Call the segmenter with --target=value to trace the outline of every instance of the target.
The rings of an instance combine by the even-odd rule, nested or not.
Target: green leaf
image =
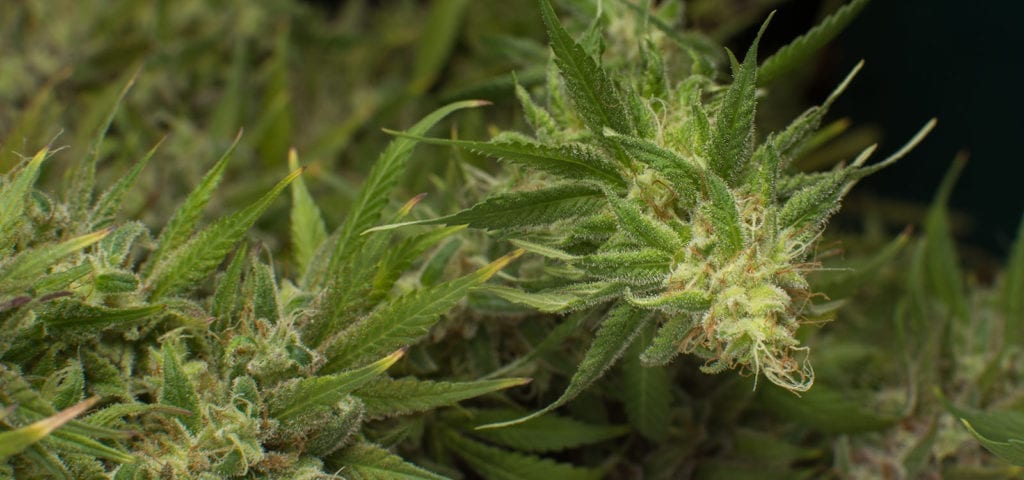
[[[663,442],[667,438],[669,426],[671,422],[670,413],[672,397],[670,391],[670,381],[665,368],[645,366],[641,360],[640,355],[653,339],[655,324],[651,322],[644,326],[637,340],[633,342],[623,361],[622,368],[622,389],[621,393],[627,416],[631,425],[645,437],[654,442]]]
[[[712,299],[707,293],[693,290],[676,290],[667,292],[651,297],[636,297],[627,292],[626,298],[629,303],[640,308],[653,309],[668,309],[675,312],[701,312],[706,310],[712,305]]]
[[[709,146],[709,167],[729,184],[734,185],[739,175],[743,173],[753,152],[754,132],[754,121],[756,102],[757,72],[756,60],[758,44],[773,14],[763,24],[747,53],[742,65],[735,66],[733,74],[733,82],[726,91],[717,115]]]
[[[785,72],[812,64],[810,58],[813,54],[839,34],[859,13],[867,4],[869,0],[853,0],[848,4],[844,5],[805,34],[792,41],[763,62],[758,71],[758,85],[767,85]]]
[[[723,179],[709,171],[705,176],[704,186],[708,202],[703,207],[705,213],[711,223],[715,238],[715,248],[726,258],[730,258],[743,249],[745,242],[742,226],[736,204],[735,198]]]
[[[561,321],[547,333],[545,337],[528,352],[506,365],[486,375],[483,379],[489,379],[502,376],[515,371],[524,365],[553,351],[560,347],[566,339],[578,331],[590,312],[584,310],[576,312]]]
[[[147,275],[176,248],[185,243],[194,233],[202,212],[222,178],[225,170],[241,138],[243,132],[239,131],[231,145],[204,177],[196,188],[192,191],[179,208],[175,211],[157,239],[157,247],[151,256],[143,272]]]
[[[248,254],[248,246],[244,242],[236,251],[226,270],[217,283],[213,297],[211,315],[223,321],[228,320],[240,303],[239,294],[244,268]]]
[[[641,363],[645,366],[650,367],[664,366],[671,362],[674,358],[680,354],[680,346],[686,337],[690,333],[697,321],[692,315],[684,314],[668,315],[668,320],[659,328],[652,341],[640,356]]]
[[[627,154],[631,158],[650,167],[668,180],[674,188],[674,193],[679,196],[683,205],[693,205],[700,188],[702,171],[701,167],[693,162],[682,157],[676,153],[665,149],[654,143],[644,139],[609,133],[608,138],[617,143]]]
[[[97,291],[103,293],[130,293],[136,291],[139,285],[139,279],[135,274],[121,271],[112,271],[98,274],[94,280],[94,284]]]
[[[313,199],[306,186],[303,178],[299,175],[291,185],[292,202],[291,217],[291,241],[293,253],[299,276],[305,273],[317,250],[327,237],[326,227],[320,211]],[[299,168],[296,150],[291,148],[288,159],[289,169],[294,171]]]
[[[340,272],[350,256],[356,251],[355,245],[362,241],[358,236],[363,232],[377,223],[384,208],[387,204],[390,191],[396,186],[417,141],[407,138],[395,138],[378,158],[366,179],[343,224],[338,231],[338,238],[334,245],[328,270],[333,275]],[[410,135],[421,136],[437,123],[450,114],[461,109],[477,107],[488,104],[484,101],[472,100],[453,103],[440,108],[429,114],[407,131]],[[332,314],[332,310],[327,311]]]
[[[402,226],[426,224],[464,225],[479,229],[506,229],[523,228],[549,224],[565,219],[589,215],[597,211],[604,203],[601,198],[601,190],[593,186],[574,184],[562,184],[530,191],[513,192],[494,195],[466,210],[439,218],[408,222],[373,228],[367,232],[385,230]]]
[[[490,446],[452,432],[445,435],[446,444],[474,470],[490,480],[525,480],[548,479],[571,480],[596,480],[602,477],[600,471],[582,468],[531,455],[517,453]]]
[[[448,477],[435,474],[405,461],[400,457],[377,445],[361,442],[346,448],[339,453],[330,457],[333,462],[344,466],[343,472],[346,478],[353,480],[444,480]]]
[[[558,127],[550,113],[535,103],[526,88],[519,84],[518,79],[514,77],[515,88],[516,96],[522,106],[526,120],[540,140],[547,140],[558,131]]]
[[[101,409],[83,418],[83,422],[99,427],[110,427],[123,417],[151,413],[159,413],[177,415],[187,415],[191,412],[179,408],[166,405],[143,403],[117,403]]]
[[[64,332],[68,330],[95,332],[108,327],[128,324],[134,321],[158,314],[164,310],[166,306],[157,304],[132,307],[126,307],[114,308],[88,304],[77,300],[61,299],[46,304],[37,314],[39,319],[49,328],[57,329]]]
[[[0,253],[6,253],[14,240],[15,226],[25,211],[25,204],[32,187],[38,178],[41,165],[49,157],[49,150],[44,148],[37,153],[27,164],[5,183],[0,187],[0,205],[4,205],[4,209],[0,209]]]
[[[335,372],[387,351],[413,343],[426,334],[437,318],[465,296],[470,289],[486,281],[492,276],[522,254],[521,249],[498,259],[472,274],[432,287],[413,292],[388,303],[337,334],[324,351],[326,362],[320,371],[324,373]]]
[[[464,230],[465,226],[453,226],[438,229],[407,239],[401,243],[394,249],[390,249],[381,261],[373,280],[373,290],[371,294],[374,299],[381,298],[387,295],[401,275],[407,272],[414,262],[425,252],[439,242],[459,232]],[[426,286],[431,286],[436,284],[443,274],[445,265],[461,245],[461,239],[455,238],[440,248],[437,254],[429,260],[423,268],[421,276],[421,285]]]
[[[1013,246],[1011,248],[1008,262],[1006,268],[1001,297],[1006,323],[1005,330],[1006,344],[1020,345],[1022,323],[1024,319],[1024,217],[1022,217]]]
[[[554,289],[535,292],[528,292],[513,288],[497,285],[482,286],[479,291],[491,293],[505,300],[518,304],[529,306],[541,312],[550,313],[562,312],[571,308],[583,298],[579,293],[569,290]]]
[[[964,319],[969,318],[970,312],[963,283],[963,274],[958,264],[958,257],[948,221],[947,205],[955,183],[966,163],[966,157],[961,156],[956,159],[943,180],[925,220],[925,265],[930,288],[945,305],[950,313]]]
[[[801,393],[799,397],[788,391],[781,388],[771,387],[758,390],[761,403],[768,410],[790,421],[830,434],[851,434],[883,430],[898,421],[898,417],[873,411],[864,406],[863,398],[852,397],[825,385],[816,384],[813,389]],[[866,397],[874,392],[861,392],[861,397]]]
[[[554,452],[602,442],[625,435],[629,432],[629,427],[622,425],[602,425],[583,422],[572,418],[554,414],[550,414],[503,428],[493,429],[473,430],[470,434],[486,441],[524,452]],[[481,423],[491,423],[522,416],[519,410],[494,409],[492,410],[471,410],[466,422]]]
[[[579,258],[574,264],[593,276],[606,281],[616,281],[637,286],[645,286],[662,281],[669,275],[671,266],[672,257],[659,250],[644,248],[646,249],[603,252]]]
[[[508,139],[495,139],[488,142],[443,139],[418,136],[384,130],[402,138],[411,139],[430,144],[455,147],[465,149],[481,155],[485,155],[520,164],[532,169],[549,173],[567,180],[590,180],[598,183],[620,188],[626,185],[616,167],[606,159],[599,150],[588,145],[577,143],[571,143],[559,145],[550,145],[535,143],[514,138]]]
[[[462,246],[463,242],[460,238],[454,238],[446,243],[441,247],[425,262],[420,275],[420,284],[427,287],[436,285],[443,277],[447,267],[451,260]],[[456,227],[447,227],[453,229],[463,229],[462,225]]]
[[[674,255],[683,249],[683,243],[681,238],[661,221],[655,219],[644,213],[634,201],[621,198],[614,193],[608,191],[606,195],[619,222],[622,229],[637,242],[662,251],[670,255]]]
[[[288,423],[301,419],[306,412],[318,406],[329,406],[335,404],[350,393],[384,372],[405,355],[405,350],[398,350],[383,358],[363,367],[334,374],[301,379],[274,391],[271,398],[268,402],[270,415],[279,421]]]
[[[482,429],[501,428],[519,424],[542,416],[553,411],[573,399],[597,380],[617,361],[637,336],[645,322],[649,320],[649,315],[632,307],[627,302],[620,302],[614,306],[603,321],[594,339],[565,391],[555,402],[536,412],[518,419],[487,424],[476,428]]]
[[[111,91],[112,98],[103,98],[104,107],[109,107],[108,113],[99,125],[85,161],[77,162],[66,173],[65,179],[68,194],[66,198],[70,200],[70,204],[77,214],[85,214],[84,210],[92,204],[92,197],[95,186],[96,168],[100,158],[102,145],[122,102],[141,72],[141,66],[132,71],[121,87],[115,91]]]
[[[859,259],[848,269],[842,269],[836,272],[826,270],[813,283],[816,289],[830,298],[842,298],[852,295],[860,288],[873,282],[877,277],[879,271],[891,262],[903,249],[910,240],[910,232],[908,228],[868,260]]]
[[[549,36],[556,63],[562,73],[568,91],[583,121],[591,131],[600,136],[606,127],[623,134],[633,134],[633,128],[629,121],[630,117],[621,99],[622,97],[607,74],[585,51],[560,24],[552,7],[548,0],[540,0],[541,15]]]
[[[274,324],[280,319],[280,304],[276,278],[272,267],[260,261],[254,255],[249,275],[246,280],[248,290],[246,294],[249,300],[248,306],[254,317],[266,320]]]
[[[199,397],[194,384],[184,370],[176,347],[170,341],[163,343],[161,350],[162,364],[161,362],[162,378],[159,400],[161,404],[179,408],[191,413],[187,415],[176,416],[188,430],[194,434],[201,430],[205,422],[204,412],[200,408]]]
[[[0,269],[0,292],[12,292],[34,280],[62,258],[97,242],[101,240],[110,233],[110,228],[100,231],[76,237],[60,243],[44,245],[21,253]]]
[[[468,0],[433,0],[426,19],[424,29],[417,42],[411,79],[408,88],[410,94],[419,95],[427,91],[435,82],[438,76],[444,67],[460,32],[459,26],[462,21],[466,8],[469,4]]]
[[[782,166],[788,165],[792,158],[820,127],[822,121],[832,104],[845,90],[865,64],[860,60],[828,97],[822,105],[811,107],[794,120],[783,130],[775,135],[772,144],[784,158]],[[762,158],[767,153],[762,151],[769,146],[769,142],[764,142],[755,154],[755,158]]]
[[[156,298],[177,293],[194,287],[196,283],[207,277],[221,262],[278,195],[296,178],[302,173],[301,169],[293,172],[282,180],[273,188],[253,204],[231,215],[224,217],[200,232],[186,243],[169,254],[167,258],[155,267],[149,281],[152,291],[151,298]]]
[[[1024,413],[1013,411],[996,411],[988,412],[955,406],[946,402],[947,409],[959,418],[964,425],[978,440],[986,449],[1001,458],[1015,465],[1024,466]]]
[[[518,378],[463,382],[454,382],[421,380],[411,377],[396,379],[381,377],[356,390],[353,395],[363,400],[368,418],[381,418],[431,410],[436,408],[453,405],[461,401],[508,388],[524,385],[530,382],[530,379]]]
[[[92,397],[66,409],[52,416],[23,427],[8,431],[0,432],[0,460],[19,453],[44,438],[57,429],[81,414],[99,401],[99,397]]]
[[[132,168],[127,174],[119,179],[96,203],[91,214],[92,229],[107,227],[113,223],[118,212],[123,206],[123,202],[126,195],[138,176],[155,154],[166,138],[165,136],[145,154]]]

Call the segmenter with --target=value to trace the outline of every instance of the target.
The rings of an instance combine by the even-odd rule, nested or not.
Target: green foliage
[[[956,161],[916,235],[902,224],[881,224],[889,208],[844,218],[842,231],[825,229],[856,182],[903,158],[934,126],[934,120],[889,158],[868,165],[873,145],[851,160],[809,169],[808,155],[838,159],[857,150],[823,151],[847,122],[822,125],[830,108],[863,66],[858,63],[830,95],[775,132],[762,129],[782,116],[761,99],[800,85],[782,85],[784,72],[801,69],[865,7],[867,0],[853,0],[759,65],[758,46],[777,0],[539,0],[539,16],[503,14],[533,9],[535,0],[513,0],[501,10],[481,1],[341,2],[333,14],[294,0],[244,2],[55,0],[17,3],[0,21],[0,207],[0,478],[503,479],[566,478],[1019,478],[1021,325],[1024,293],[1024,223],[1004,269],[975,269],[978,253],[957,252],[958,219],[947,204],[963,160]],[[716,45],[760,24],[742,60]],[[511,119],[516,99],[526,121]]]
[[[282,192],[304,172],[298,168],[261,197],[202,228],[201,211],[216,196],[232,147],[204,178],[154,241],[142,222],[116,223],[129,186],[155,152],[151,151],[99,201],[101,216],[40,214],[34,200],[43,194],[33,189],[46,149],[0,182],[0,195],[20,210],[4,210],[8,247],[0,261],[0,298],[4,333],[0,338],[0,406],[0,451],[6,474],[31,477],[80,478],[137,476],[291,478],[320,478],[330,469],[349,468],[367,478],[442,478],[372,444],[362,429],[371,419],[415,416],[526,382],[519,378],[471,382],[388,379],[383,375],[459,301],[521,254],[515,251],[468,275],[403,293],[391,291],[396,282],[433,245],[461,229],[452,228],[408,238],[386,255],[387,237],[377,234],[378,245],[362,242],[358,235],[326,237],[318,207],[302,184],[294,188],[292,245],[302,245],[298,264],[312,265],[319,242],[336,251],[342,239],[365,250],[340,259],[340,270],[373,272],[373,298],[360,298],[370,315],[342,310],[341,329],[319,350],[303,341],[320,327],[314,321],[331,298],[324,284],[300,288],[259,257],[264,248],[236,247]],[[376,199],[352,221],[369,222],[384,212],[385,197],[398,181],[393,179],[369,184]],[[413,142],[399,139],[389,158],[396,162],[407,156]],[[466,102],[441,110],[418,127],[422,132],[452,110],[476,103]],[[209,290],[204,285],[233,249],[234,256]],[[73,233],[101,221],[115,224],[98,232],[77,236]],[[77,203],[44,206],[60,212],[77,212]],[[102,409],[76,421],[101,401]],[[149,269],[141,262],[139,252],[148,252]],[[399,162],[386,174],[393,177],[402,169]],[[406,216],[415,202],[398,212]]]
[[[523,164],[539,175],[524,182],[584,187],[592,180],[606,184],[604,211],[613,214],[617,225],[605,234],[589,235],[584,220],[608,213],[586,210],[577,215],[509,215],[496,224],[480,221],[483,212],[496,217],[498,211],[526,198],[548,200],[546,189],[500,194],[449,217],[411,223],[463,223],[488,228],[501,227],[504,236],[538,245],[530,250],[578,272],[557,290],[493,291],[503,298],[549,311],[567,310],[608,300],[565,290],[565,286],[609,282],[636,308],[650,310],[664,327],[654,337],[645,361],[661,365],[674,355],[671,347],[706,358],[702,371],[714,373],[733,368],[764,375],[774,383],[794,391],[806,391],[813,384],[813,371],[796,336],[805,302],[813,296],[805,277],[810,270],[806,261],[825,224],[855,181],[897,160],[931,128],[931,122],[906,147],[878,165],[862,167],[871,149],[849,167],[836,169],[792,193],[780,195],[776,186],[795,174],[782,168],[791,163],[793,145],[820,122],[819,112],[803,116],[779,136],[785,138],[785,149],[776,148],[774,136],[755,149],[755,111],[758,79],[757,43],[768,24],[766,20],[741,64],[733,58],[733,83],[721,87],[694,71],[660,95],[643,98],[629,92],[644,91],[642,85],[612,82],[612,78],[630,79],[629,74],[601,64],[557,22],[550,2],[541,0],[541,10],[563,84],[549,86],[549,97],[564,88],[573,100],[573,110],[552,103],[554,124],[538,132],[538,143],[506,140],[521,135],[506,133],[486,142],[419,139],[425,142],[458,147]],[[561,405],[601,375],[631,343],[638,329],[602,328],[564,397],[541,413]],[[693,93],[695,84],[714,92],[707,100]],[[588,127],[591,135],[580,135],[572,117]],[[640,106],[632,111],[618,101],[623,97]],[[530,106],[528,117],[537,125],[537,107]],[[682,105],[683,115],[660,105]],[[641,128],[641,122],[652,122],[657,128]],[[609,315],[607,322],[631,316]],[[599,164],[601,175],[588,174]],[[531,234],[545,226],[545,236]]]

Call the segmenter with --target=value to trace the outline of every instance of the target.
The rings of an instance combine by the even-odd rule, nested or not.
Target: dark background
[[[867,190],[882,196],[929,203],[957,151],[968,150],[971,157],[952,195],[951,206],[969,219],[958,239],[999,256],[1006,255],[1024,211],[1024,62],[1024,56],[1019,49],[1024,2],[992,0],[968,2],[945,0],[874,0],[825,52],[813,82],[817,101],[831,89],[859,59],[866,59],[866,66],[832,111],[851,118],[854,124],[875,124],[883,131],[879,158],[901,146],[931,117],[938,117],[939,125],[917,150],[893,167],[862,182],[856,190]],[[819,0],[793,0],[780,5],[778,39],[798,35],[812,25],[823,3]]]

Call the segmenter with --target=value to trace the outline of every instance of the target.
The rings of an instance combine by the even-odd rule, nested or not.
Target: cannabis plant
[[[859,64],[823,104],[808,110],[784,130],[757,138],[754,117],[760,79],[807,55],[836,20],[832,18],[758,67],[757,45],[767,20],[741,62],[729,54],[734,80],[726,86],[715,81],[712,61],[684,42],[692,61],[682,79],[669,78],[666,59],[651,40],[640,44],[640,65],[610,69],[594,57],[603,50],[600,36],[590,33],[584,43],[577,42],[558,22],[550,3],[541,1],[541,14],[548,30],[557,74],[551,74],[546,90],[546,107],[537,104],[523,87],[516,90],[535,136],[505,131],[486,142],[398,135],[423,142],[458,147],[525,167],[517,186],[450,216],[399,224],[463,224],[492,231],[546,260],[542,276],[520,276],[522,288],[488,287],[490,293],[549,312],[565,312],[598,306],[607,314],[566,393],[538,415],[565,403],[604,372],[627,350],[647,324],[658,323],[657,332],[639,355],[644,366],[665,365],[682,351],[706,359],[702,370],[711,374],[734,368],[760,376],[797,393],[809,389],[814,378],[805,347],[796,338],[797,328],[815,316],[814,291],[805,276],[815,270],[814,245],[841,199],[858,180],[900,159],[934,126],[931,121],[905,147],[881,162],[866,165],[874,147],[868,148],[850,163],[826,172],[798,173],[789,169],[793,158],[813,135],[828,108],[859,70]],[[852,15],[848,7],[835,15]]]
[[[0,402],[3,406],[0,476],[22,478],[327,478],[340,471],[347,477],[441,478],[402,460],[363,434],[362,424],[372,419],[411,414],[524,383],[523,378],[462,382],[390,377],[384,375],[447,309],[522,253],[509,254],[468,275],[420,289],[409,283],[395,292],[396,282],[426,250],[460,229],[452,228],[410,237],[390,247],[387,238],[368,239],[358,234],[378,221],[415,142],[399,138],[383,152],[346,220],[330,237],[301,176],[295,151],[291,155],[292,172],[254,203],[202,227],[201,214],[221,182],[235,146],[229,147],[156,236],[138,221],[117,221],[119,209],[134,180],[157,151],[157,146],[104,192],[91,183],[111,113],[79,170],[78,189],[58,199],[33,188],[44,164],[56,152],[45,149],[4,177],[0,190],[0,246],[0,314],[4,325],[0,343]],[[292,190],[291,229],[296,271],[280,279],[263,246],[246,244],[245,233],[283,190]],[[477,104],[465,101],[439,109],[409,130],[420,135],[450,113]],[[394,215],[399,220],[417,203],[414,199]],[[226,269],[209,282],[221,263],[231,256]]]

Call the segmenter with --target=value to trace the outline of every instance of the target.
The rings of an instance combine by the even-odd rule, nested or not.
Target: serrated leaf
[[[186,410],[168,405],[141,403],[118,403],[105,407],[83,418],[82,422],[99,427],[111,427],[116,422],[124,417],[149,413],[160,413],[172,415],[188,415],[190,412]]]
[[[591,131],[600,136],[606,127],[623,134],[633,134],[633,128],[629,121],[629,115],[614,84],[605,71],[586,52],[561,25],[551,5],[548,0],[540,0],[541,15],[547,30],[555,60],[565,81],[567,89],[583,121]]]
[[[1024,413],[1013,411],[996,411],[988,412],[955,406],[946,401],[946,408],[959,418],[964,425],[978,440],[986,449],[1003,459],[1015,465],[1024,466]]]
[[[497,285],[481,287],[480,291],[490,293],[511,302],[531,307],[541,312],[550,313],[562,312],[569,309],[582,298],[580,293],[555,289],[535,292],[528,292],[513,288]]]
[[[810,64],[809,60],[812,55],[836,36],[854,19],[867,4],[869,0],[854,0],[840,8],[806,33],[789,43],[763,62],[758,71],[758,85],[767,85],[787,71]]]
[[[216,286],[213,297],[211,312],[213,316],[223,321],[228,319],[239,305],[239,293],[245,264],[248,257],[248,245],[244,243],[236,250],[232,260]]]
[[[860,60],[837,87],[831,93],[822,105],[812,107],[805,111],[788,125],[785,129],[774,135],[773,145],[783,158],[782,167],[786,166],[797,152],[811,137],[813,133],[817,131],[832,104],[845,90],[865,64]],[[762,152],[769,145],[767,141],[759,147],[754,157],[762,157],[767,152]]]
[[[98,292],[113,294],[134,292],[139,287],[139,279],[135,274],[122,271],[111,271],[98,274],[94,279],[94,286]]]
[[[195,385],[184,370],[176,347],[170,342],[165,342],[161,349],[161,364],[162,378],[159,399],[161,404],[179,408],[190,413],[186,415],[178,415],[177,417],[188,430],[194,434],[200,431],[205,421],[205,416],[200,407],[199,398]]]
[[[453,405],[461,401],[508,388],[529,384],[530,379],[516,378],[463,382],[455,382],[420,380],[413,377],[397,379],[382,377],[374,380],[355,391],[353,395],[363,400],[366,410],[366,415],[371,418],[381,418],[431,410],[440,407]]]
[[[742,64],[735,68],[733,82],[726,91],[720,107],[716,115],[716,120],[709,145],[708,154],[709,167],[730,185],[734,185],[738,176],[743,173],[753,152],[754,132],[754,117],[756,104],[757,68],[757,50],[760,39],[771,19],[771,14],[761,27],[753,43],[749,48]]]
[[[620,135],[609,134],[608,138],[617,143],[626,153],[629,157],[652,168],[668,180],[674,188],[674,192],[681,198],[680,202],[686,205],[694,203],[700,188],[702,170],[700,166],[688,160],[673,152],[645,139]]]
[[[122,208],[124,199],[132,185],[166,138],[165,136],[145,154],[132,168],[127,174],[122,177],[98,199],[91,215],[92,229],[108,227],[115,219],[118,211]]]
[[[696,323],[696,319],[692,315],[684,314],[676,314],[669,317],[658,330],[648,347],[644,350],[640,356],[641,363],[645,366],[650,367],[665,366],[681,353],[679,349],[683,341],[690,332]]]
[[[30,446],[41,440],[60,427],[90,408],[99,401],[99,397],[94,397],[83,401],[43,420],[31,424],[27,426],[8,431],[0,432],[0,460],[16,454],[20,453]]]
[[[947,205],[955,183],[966,162],[966,157],[958,157],[943,180],[925,220],[925,265],[930,288],[945,305],[950,313],[964,319],[969,318],[970,313],[963,283],[963,274],[958,264],[958,256],[948,220]]]
[[[837,390],[817,383],[813,389],[801,393],[799,397],[781,388],[770,387],[758,390],[760,403],[770,411],[790,421],[831,434],[850,433],[859,433],[883,430],[898,421],[899,417],[869,410],[865,408],[859,398],[853,398]],[[858,392],[864,397],[874,392]]]
[[[578,258],[574,264],[593,276],[604,280],[621,282],[633,285],[643,286],[661,281],[669,275],[672,258],[664,252],[646,247],[645,249],[602,252]]]
[[[492,423],[478,427],[480,429],[501,428],[519,424],[547,414],[572,400],[602,376],[608,369],[612,367],[638,335],[645,322],[649,320],[649,315],[632,307],[628,303],[620,302],[614,306],[603,321],[594,339],[564,393],[554,402],[542,409],[529,415],[514,420]]]
[[[603,204],[600,189],[592,186],[573,184],[565,184],[528,191],[513,192],[494,195],[469,208],[457,213],[439,218],[393,224],[367,230],[371,232],[412,225],[434,224],[457,225],[467,225],[474,228],[491,230],[523,228],[549,224],[562,220],[588,215],[597,211]]]
[[[704,177],[704,186],[708,202],[704,204],[703,208],[707,217],[710,221],[715,237],[715,248],[726,258],[730,258],[744,248],[745,242],[742,226],[736,204],[736,200],[723,179],[709,171]]]
[[[606,196],[619,222],[621,229],[631,236],[637,242],[662,251],[670,255],[674,255],[683,248],[683,243],[679,236],[662,222],[653,218],[641,211],[635,202],[621,198],[613,192],[607,192]]]
[[[231,215],[224,217],[200,232],[186,243],[169,254],[166,260],[156,266],[148,281],[152,289],[151,298],[158,298],[192,288],[212,272],[242,238],[248,230],[269,206],[272,201],[296,178],[302,173],[301,169],[293,172],[282,180],[266,194],[251,205]]]
[[[272,267],[258,260],[254,257],[251,265],[250,272],[246,280],[248,289],[246,293],[249,300],[249,308],[254,316],[276,324],[280,317],[279,293],[277,287],[277,281]]]
[[[292,206],[291,211],[291,243],[298,272],[300,276],[305,273],[317,250],[327,237],[326,227],[320,211],[308,190],[303,179],[300,175],[291,185]],[[290,171],[299,169],[297,153],[293,147],[289,152],[288,162]]]
[[[499,429],[473,430],[470,434],[488,442],[524,452],[554,452],[602,442],[625,435],[630,432],[628,426],[586,423],[569,417],[551,414]],[[475,424],[497,422],[521,416],[522,411],[503,409],[471,410],[468,420]]]
[[[383,358],[363,367],[331,375],[324,375],[297,380],[293,384],[284,386],[273,392],[273,398],[269,400],[271,416],[282,422],[291,422],[301,418],[305,412],[319,406],[329,406],[336,403],[353,391],[383,373],[405,355],[405,350],[398,350]]]
[[[645,437],[654,442],[662,442],[667,438],[670,421],[671,396],[670,389],[670,381],[664,368],[645,366],[641,360],[640,355],[653,339],[655,324],[649,323],[643,329],[637,340],[633,342],[623,361],[622,368],[622,398],[627,416],[631,425]]]
[[[23,252],[14,258],[0,269],[0,292],[12,292],[32,281],[64,257],[95,243],[101,240],[109,234],[111,229],[104,230],[84,235],[59,243],[44,245]]]
[[[14,228],[18,219],[25,213],[25,204],[32,187],[38,178],[41,165],[49,157],[49,150],[45,148],[35,154],[32,159],[0,188],[0,205],[4,205],[4,209],[0,209],[0,252],[6,253],[14,239]]]
[[[411,139],[430,144],[448,146],[469,150],[477,154],[490,156],[507,161],[520,164],[528,168],[549,173],[567,180],[588,180],[619,188],[623,187],[626,183],[615,166],[607,160],[599,150],[588,145],[577,143],[571,143],[559,145],[550,145],[515,139],[496,139],[486,142],[423,137],[385,130],[402,138]]]
[[[242,131],[240,130],[229,147],[203,178],[200,183],[186,198],[178,209],[174,212],[157,239],[157,247],[151,256],[143,270],[144,274],[148,276],[174,249],[183,244],[192,236],[195,231],[203,210],[222,179],[226,167],[241,139]]]
[[[544,245],[519,239],[514,239],[509,242],[517,247],[521,248],[527,252],[537,254],[547,258],[569,261],[579,259],[580,257],[570,254],[561,250]]]
[[[92,203],[92,196],[94,192],[96,168],[100,158],[102,144],[125,97],[134,84],[142,70],[140,66],[130,73],[119,89],[110,92],[111,98],[104,98],[104,103],[110,103],[99,108],[109,108],[107,114],[98,126],[89,148],[89,153],[84,161],[75,163],[66,173],[65,182],[67,197],[75,214],[84,215],[86,210]]]
[[[83,400],[85,381],[84,374],[81,362],[71,359],[66,367],[54,373],[47,377],[40,391],[43,397],[49,399],[54,408],[59,409],[68,408]]]
[[[413,292],[386,304],[339,333],[323,351],[327,362],[320,370],[324,373],[335,372],[386,351],[411,344],[427,333],[438,317],[466,295],[470,289],[484,282],[524,252],[519,250],[496,260],[472,274],[432,287]]]
[[[547,140],[556,132],[558,128],[554,120],[548,112],[540,106],[535,103],[527,90],[518,82],[518,78],[513,77],[516,96],[524,112],[527,122],[540,140]]]
[[[400,175],[404,170],[405,164],[417,142],[408,138],[394,138],[378,158],[366,179],[343,224],[338,231],[338,237],[333,248],[328,271],[334,273],[340,272],[340,268],[347,261],[347,257],[355,252],[354,243],[358,241],[360,234],[377,223],[384,208],[387,204],[390,191],[397,185]],[[478,107],[487,104],[487,102],[472,100],[453,103],[437,109],[422,119],[406,132],[410,135],[418,136],[424,134],[437,123],[450,114],[461,109]]]
[[[712,303],[712,298],[705,292],[693,290],[676,290],[649,297],[637,297],[628,292],[626,298],[629,303],[640,308],[653,309],[667,309],[671,311],[682,312],[700,312],[708,309]]]
[[[435,474],[405,461],[400,457],[377,445],[361,442],[346,448],[330,458],[336,463],[344,466],[341,472],[346,478],[353,480],[444,480],[448,477]]]
[[[486,478],[493,480],[534,480],[544,478],[564,480],[598,480],[602,475],[599,471],[557,462],[553,460],[509,451],[487,445],[450,432],[445,438],[446,444],[475,470]]]

